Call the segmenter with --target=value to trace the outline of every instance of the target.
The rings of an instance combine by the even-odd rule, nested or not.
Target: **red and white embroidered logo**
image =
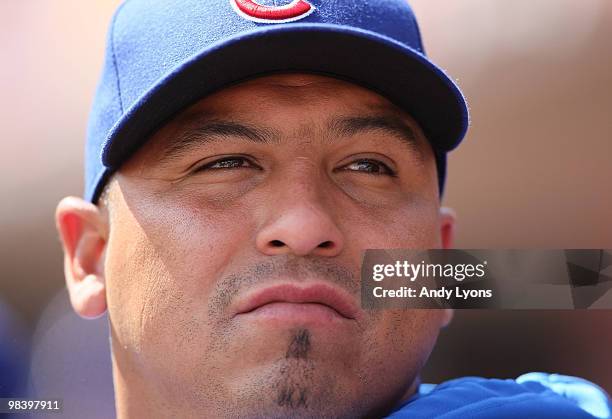
[[[282,6],[268,6],[262,5],[253,0],[230,0],[232,7],[238,14],[246,19],[260,23],[282,23],[294,21],[301,19],[311,14],[316,9],[313,5],[304,0],[294,0],[290,3]]]

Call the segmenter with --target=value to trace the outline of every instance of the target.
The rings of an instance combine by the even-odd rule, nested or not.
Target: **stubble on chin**
[[[308,409],[309,403],[309,397],[312,390],[313,381],[313,377],[315,370],[315,365],[309,358],[309,354],[311,347],[311,335],[308,329],[303,328],[292,331],[284,360],[282,362],[279,373],[279,377],[274,389],[275,394],[275,402],[279,407],[289,409]]]

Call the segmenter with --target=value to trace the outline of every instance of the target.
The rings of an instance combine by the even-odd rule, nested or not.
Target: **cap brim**
[[[438,152],[449,151],[461,141],[468,127],[468,109],[460,90],[444,72],[420,53],[390,38],[371,32],[338,25],[295,23],[288,25],[269,25],[226,39],[203,50],[178,66],[158,81],[130,107],[109,133],[102,151],[102,160],[108,172],[115,170],[159,127],[178,112],[205,96],[235,82],[271,72],[296,71],[319,73],[346,79],[378,92],[409,113],[421,126],[429,141]]]

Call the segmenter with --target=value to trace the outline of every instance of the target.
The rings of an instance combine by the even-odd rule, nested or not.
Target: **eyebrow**
[[[376,131],[393,136],[399,140],[422,158],[423,154],[420,144],[413,128],[401,118],[393,115],[388,115],[365,116],[352,116],[336,118],[332,119],[329,125],[329,130],[339,136],[350,137],[362,133]]]
[[[256,143],[265,143],[278,142],[281,134],[273,130],[254,127],[247,124],[235,122],[230,120],[208,119],[202,119],[192,123],[178,134],[172,144],[167,147],[161,154],[158,160],[161,163],[166,163],[176,158],[187,154],[193,147],[198,146],[215,141],[222,138],[237,138]]]
[[[182,130],[177,134],[172,144],[165,148],[158,158],[160,164],[168,163],[189,153],[194,147],[203,145],[224,138],[241,139],[255,143],[279,143],[282,134],[278,131],[261,127],[255,127],[251,125],[235,121],[204,117],[205,118],[194,119]],[[381,115],[351,116],[336,117],[330,120],[327,127],[332,134],[332,140],[338,137],[349,137],[364,133],[376,131],[393,136],[398,139],[412,151],[416,153],[419,158],[423,160],[423,152],[413,128],[399,117],[386,113]]]

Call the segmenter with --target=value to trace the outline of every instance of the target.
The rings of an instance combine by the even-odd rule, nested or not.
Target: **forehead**
[[[392,106],[389,101],[375,92],[350,82],[326,76],[320,75],[297,73],[287,73],[264,76],[256,78],[233,85],[205,98],[200,102],[206,102],[218,105],[232,105],[239,108],[245,99],[265,95],[269,102],[279,105],[289,103],[306,104],[310,102],[319,102],[340,101],[350,98],[355,105],[371,106],[380,105]]]
[[[264,76],[241,82],[221,90],[202,99],[176,116],[167,124],[176,128],[189,123],[196,117],[203,114],[213,117],[218,116],[227,116],[245,119],[258,124],[275,124],[295,127],[295,123],[315,124],[328,117],[339,114],[382,112],[409,120],[412,124],[417,125],[408,114],[394,105],[387,99],[373,91],[350,82],[322,75],[295,73],[287,73]]]
[[[321,75],[298,73],[285,73],[263,76],[229,86],[200,100],[190,107],[182,111],[154,134],[130,161],[152,158],[156,159],[188,131],[201,124],[203,120],[218,120],[243,122],[253,127],[260,127],[266,132],[276,132],[281,137],[308,136],[315,132],[324,132],[329,130],[335,120],[340,117],[385,116],[388,120],[392,120],[406,126],[415,136],[420,148],[429,148],[419,126],[408,114],[374,91],[344,80]]]

